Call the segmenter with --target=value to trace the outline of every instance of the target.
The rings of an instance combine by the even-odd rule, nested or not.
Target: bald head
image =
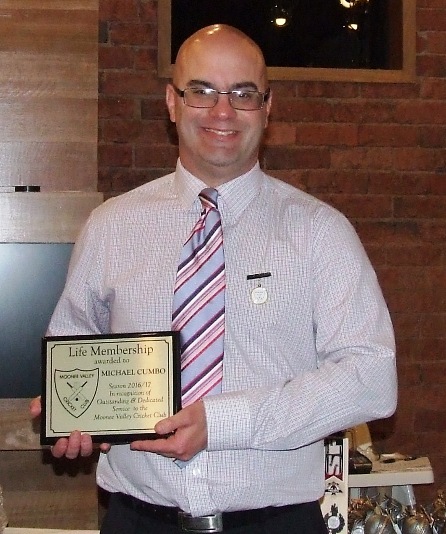
[[[258,45],[249,37],[244,33],[236,28],[228,25],[220,24],[215,24],[199,30],[184,41],[179,50],[176,59],[173,71],[173,80],[176,84],[181,77],[185,67],[191,63],[196,57],[205,52],[214,56],[215,61],[231,61],[233,65],[238,62],[249,61],[258,71],[260,77],[266,88],[267,84],[267,78],[265,62],[263,54]]]

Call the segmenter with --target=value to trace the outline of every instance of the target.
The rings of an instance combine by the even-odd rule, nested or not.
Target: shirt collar
[[[232,223],[236,221],[251,202],[259,193],[265,180],[265,176],[257,162],[251,170],[244,174],[231,180],[217,187],[220,196],[219,201],[219,209],[221,210],[222,216],[227,222]],[[193,209],[194,211],[199,210],[198,195],[200,191],[208,186],[185,169],[181,163],[180,159],[178,159],[175,175],[175,187],[177,191],[179,200],[183,204],[185,208]]]

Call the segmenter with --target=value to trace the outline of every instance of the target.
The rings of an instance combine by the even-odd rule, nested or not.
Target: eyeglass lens
[[[250,91],[236,90],[226,93],[227,92],[220,93],[213,89],[197,89],[191,88],[184,91],[184,98],[185,104],[194,107],[212,108],[216,105],[220,94],[228,94],[230,103],[234,109],[245,110],[257,110],[262,107],[265,99],[264,94],[257,91]]]

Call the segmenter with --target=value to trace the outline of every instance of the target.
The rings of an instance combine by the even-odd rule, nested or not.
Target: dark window
[[[384,0],[303,0],[288,1],[228,0],[213,3],[208,0],[173,0],[171,4],[171,62],[173,63],[180,44],[197,29],[213,23],[225,23],[238,27],[256,41],[263,50],[267,65],[271,67],[296,67],[378,69],[401,68],[401,65],[395,65],[389,47],[388,2]],[[282,17],[286,24],[280,27],[274,23],[275,17]],[[401,28],[397,34],[402,35]],[[398,25],[402,23],[401,16]]]

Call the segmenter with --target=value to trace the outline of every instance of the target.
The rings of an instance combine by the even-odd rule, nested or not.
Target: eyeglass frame
[[[195,108],[196,109],[211,109],[217,105],[218,101],[218,95],[229,95],[229,102],[232,108],[239,111],[257,111],[262,109],[269,98],[272,90],[268,87],[264,92],[250,89],[244,92],[256,93],[262,96],[262,101],[260,107],[251,109],[235,108],[232,102],[231,96],[233,93],[242,92],[242,89],[233,89],[229,91],[219,91],[211,87],[205,87],[203,88],[214,92],[217,97],[213,106],[192,106],[186,103],[185,95],[186,91],[196,89],[198,89],[193,87],[187,87],[183,90],[179,89],[175,84],[171,83],[171,85],[175,92],[179,97],[183,99],[183,102],[186,106]]]

